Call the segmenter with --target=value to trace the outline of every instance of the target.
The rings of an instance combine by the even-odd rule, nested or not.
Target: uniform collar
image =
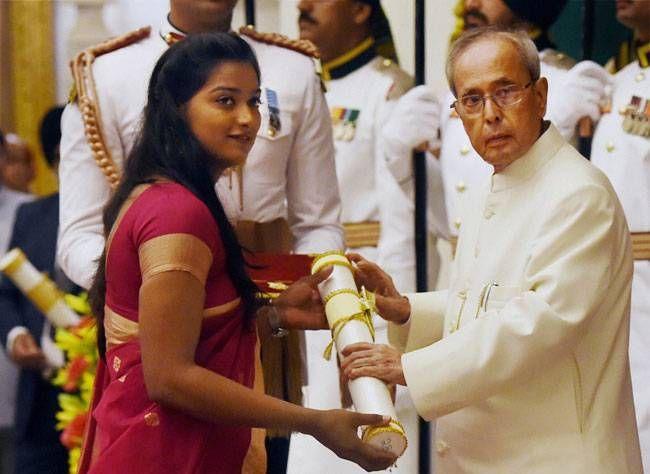
[[[187,34],[183,32],[171,24],[169,20],[169,14],[162,19],[161,24],[159,30],[160,37],[170,46],[183,39]]]
[[[373,38],[369,37],[351,50],[336,58],[323,64],[322,68],[323,72],[323,78],[326,80],[341,78],[362,67],[376,57]]]
[[[642,68],[646,68],[650,67],[650,41],[644,43],[638,42],[636,44],[636,48],[637,58],[639,63]]]
[[[541,168],[554,157],[558,150],[566,143],[554,125],[549,122],[544,122],[548,128],[524,155],[512,163],[501,172],[493,174],[492,179],[492,192],[498,192],[516,186],[531,177]]]

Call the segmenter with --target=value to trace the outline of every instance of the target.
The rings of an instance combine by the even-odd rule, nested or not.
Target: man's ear
[[[547,106],[548,84],[546,77],[540,77],[534,84],[533,90],[535,95],[535,99],[538,109],[540,113],[540,118],[543,118],[545,115]]]
[[[359,1],[355,1],[353,8],[353,14],[352,18],[355,23],[359,25],[367,24],[372,13],[372,7],[368,4],[364,2]]]

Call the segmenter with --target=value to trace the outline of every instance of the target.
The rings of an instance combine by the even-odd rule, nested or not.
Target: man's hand
[[[364,342],[348,345],[343,349],[342,354],[344,357],[341,362],[341,368],[346,377],[352,380],[364,376],[372,377],[380,379],[389,384],[395,384],[406,385],[401,363],[401,353],[396,349],[391,346],[383,344],[373,344]]]
[[[382,128],[382,144],[389,154],[400,155],[410,153],[411,149],[425,150],[436,140],[439,123],[440,107],[433,91],[426,86],[417,86],[399,98],[397,104],[390,114],[390,118]]]
[[[582,61],[566,72],[562,79],[562,92],[554,92],[549,98],[548,109],[551,115],[550,119],[554,121],[562,135],[566,138],[571,138],[580,119],[587,116],[594,122],[598,121],[601,115],[601,108],[607,99],[607,91],[612,82],[612,76],[601,66],[591,61]]]
[[[332,271],[332,267],[328,267],[315,274],[302,278],[295,282],[278,297],[273,303],[279,311],[281,323],[281,327],[288,329],[329,329],[325,314],[324,307],[318,289],[318,284],[328,278]]]
[[[411,310],[409,300],[398,292],[395,287],[392,278],[377,265],[367,260],[360,255],[350,252],[347,256],[349,260],[353,262],[355,266],[354,273],[355,280],[358,286],[364,286],[366,289],[375,293],[375,304],[378,314],[384,319],[399,324],[403,324],[409,319]]]
[[[18,334],[14,340],[10,356],[14,363],[24,369],[37,370],[43,370],[47,365],[45,355],[36,343],[33,337],[30,333]]]
[[[320,412],[312,434],[320,442],[331,450],[338,456],[356,463],[367,471],[385,470],[396,462],[395,455],[363,442],[358,436],[358,427],[366,425],[387,425],[391,418],[378,415],[363,414],[345,410],[330,410]]]

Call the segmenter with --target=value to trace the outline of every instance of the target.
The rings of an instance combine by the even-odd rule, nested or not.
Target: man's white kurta
[[[268,222],[285,217],[295,238],[295,250],[303,253],[320,252],[343,247],[343,236],[339,221],[340,203],[334,165],[334,154],[329,113],[311,58],[287,49],[263,43],[244,37],[256,54],[261,70],[262,104],[260,108],[262,123],[244,169],[242,205],[237,180],[224,177],[218,183],[219,196],[231,220],[249,220],[259,222]],[[88,288],[94,274],[97,260],[103,249],[102,210],[110,194],[110,187],[92,157],[77,104],[69,104],[62,119],[61,162],[59,171],[61,203],[58,260],[65,273],[77,284]],[[137,43],[99,57],[93,67],[104,138],[119,169],[133,146],[144,108],[150,75],[159,57],[169,47],[154,28],[150,37]],[[276,133],[269,134],[269,105],[277,105],[281,127]],[[275,91],[278,104],[269,104],[267,90]],[[165,19],[160,31],[174,31]]]
[[[630,378],[628,350],[632,258],[629,233],[620,203],[606,177],[565,142],[552,124],[525,155],[469,194],[463,209],[463,221],[449,290],[411,296],[412,312],[410,323],[401,327],[391,325],[391,339],[409,351],[401,357],[405,378],[418,412],[427,419],[437,419],[437,469],[442,473],[638,473],[642,473]]]
[[[624,118],[619,111],[630,104],[633,95],[647,100],[650,96],[650,70],[641,68],[638,61],[627,66],[615,75],[611,111],[600,119],[593,141],[591,157],[592,163],[601,169],[608,177],[622,204],[631,232],[650,232],[650,138],[625,132],[622,125]],[[643,459],[646,471],[650,471],[650,260],[639,260],[634,262],[634,274],[632,292],[632,304],[630,328],[630,361],[636,413]]]

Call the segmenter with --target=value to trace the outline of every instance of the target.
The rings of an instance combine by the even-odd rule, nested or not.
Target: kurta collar
[[[559,132],[554,125],[549,122],[544,122],[548,124],[548,128],[525,154],[507,167],[500,173],[496,173],[492,175],[492,192],[498,192],[515,186],[522,183],[532,176],[541,168],[554,157],[558,150],[566,143]]]
[[[326,80],[341,78],[362,67],[376,57],[373,38],[369,37],[351,50],[336,58],[323,64],[322,68],[323,72],[323,78]]]

